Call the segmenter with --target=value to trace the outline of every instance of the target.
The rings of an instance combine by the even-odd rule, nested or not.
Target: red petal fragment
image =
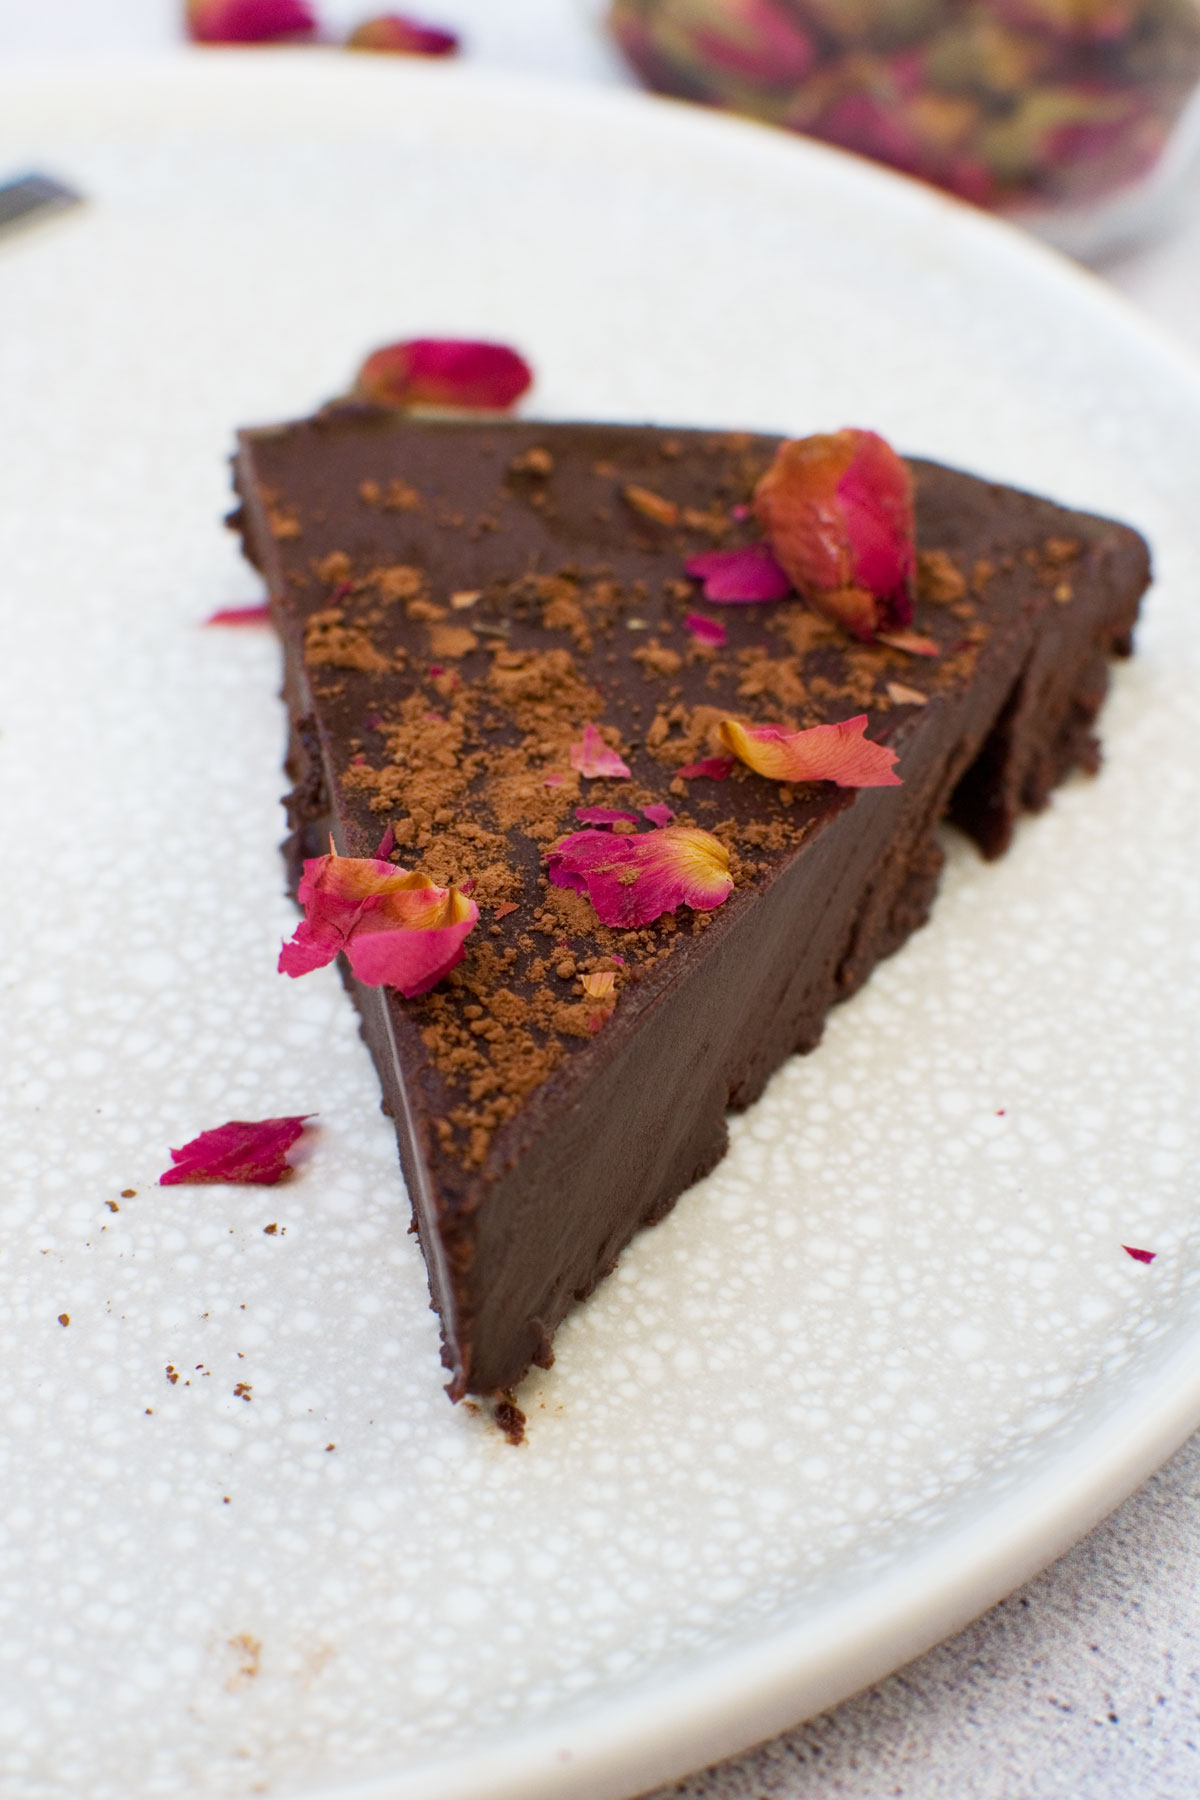
[[[704,647],[721,648],[729,641],[726,629],[720,622],[697,613],[689,613],[683,622],[697,644]]]
[[[705,598],[714,603],[747,603],[771,601],[783,598],[791,591],[791,580],[781,567],[768,543],[756,542],[738,548],[705,552],[688,558],[684,566],[688,575],[703,582]]]
[[[279,955],[278,970],[294,978],[330,963],[339,952],[345,953],[356,976],[368,985],[389,985],[409,997],[426,992],[462,959],[464,942],[478,919],[478,905],[456,888],[441,889],[422,873],[410,873],[387,861],[330,855],[306,861],[297,896],[306,915]]]
[[[285,1153],[299,1137],[310,1114],[275,1118],[255,1122],[233,1121],[204,1132],[179,1149],[170,1148],[173,1166],[160,1176],[159,1185],[214,1183],[273,1185],[291,1171]]]
[[[843,787],[872,787],[902,784],[892,768],[897,759],[895,751],[864,738],[869,716],[862,714],[848,720],[797,731],[773,724],[746,727],[734,720],[723,720],[718,730],[722,740],[740,760],[762,775],[783,782],[827,780]]]
[[[395,840],[394,827],[389,824],[375,852],[375,861],[387,861],[395,847]]]
[[[591,829],[571,834],[546,854],[549,876],[553,884],[587,894],[602,924],[628,929],[648,924],[685,903],[699,910],[710,910],[724,902],[732,888],[728,854],[718,838],[692,827],[670,826],[644,834],[617,835]]]
[[[569,757],[571,766],[586,777],[603,777],[624,778],[630,776],[631,771],[618,754],[608,746],[594,725],[589,722],[585,725],[582,742],[570,744]]]
[[[311,37],[317,28],[313,9],[302,0],[188,0],[186,11],[187,34],[194,42],[212,44],[267,43],[282,39]]]
[[[424,25],[398,14],[385,14],[363,22],[351,33],[346,42],[348,48],[367,51],[424,56],[443,56],[455,53],[459,47],[459,37],[451,30]]]
[[[613,994],[616,974],[612,971],[596,971],[580,977],[583,990],[588,997],[597,1000],[609,999]]]
[[[1122,1247],[1130,1257],[1147,1265],[1154,1260],[1157,1254],[1155,1252],[1122,1244]]]
[[[500,919],[518,910],[516,902],[506,901],[498,904],[493,908],[493,918]]]
[[[734,758],[710,757],[684,766],[678,770],[679,775],[686,779],[702,777],[720,781],[727,779],[734,766]]]
[[[561,773],[554,772],[544,777],[544,784],[548,787],[557,787],[563,785],[565,778]]]
[[[533,382],[532,370],[516,351],[502,345],[464,340],[417,339],[382,347],[366,358],[359,371],[354,388],[359,397],[386,406],[399,408],[420,405],[500,411],[508,410]]]
[[[881,632],[877,634],[878,641],[909,654],[927,657],[938,657],[942,653],[939,644],[933,639],[911,630],[901,630],[894,632]]]
[[[655,803],[643,809],[643,816],[657,827],[666,827],[675,816],[674,809],[663,803]]]
[[[909,469],[886,441],[874,432],[848,428],[837,432],[784,442],[755,492],[755,513],[774,554],[799,593],[818,611],[836,620],[854,635],[869,640],[881,630],[900,630],[912,622],[915,561],[913,490]]]
[[[204,621],[205,625],[241,626],[267,624],[271,624],[271,612],[267,603],[249,605],[219,609],[213,613]]]
[[[599,806],[591,807],[575,808],[575,817],[586,824],[602,825],[626,822],[639,823],[638,814]]]

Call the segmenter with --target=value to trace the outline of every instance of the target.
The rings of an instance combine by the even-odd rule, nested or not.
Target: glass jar
[[[1096,256],[1143,235],[1162,221],[1200,149],[1200,0],[612,0],[608,21],[619,45],[641,78],[658,91],[751,115],[862,154],[1031,225],[1079,256]]]

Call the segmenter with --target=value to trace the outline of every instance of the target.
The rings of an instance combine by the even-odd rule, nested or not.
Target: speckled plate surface
[[[0,1782],[7,1800],[304,1795],[310,1800],[618,1800],[828,1705],[959,1625],[1082,1533],[1200,1421],[1195,1035],[1199,1006],[1195,728],[1200,378],[1087,278],[983,219],[831,153],[629,95],[576,92],[311,55],[211,57],[0,82],[0,166],[39,165],[84,187],[91,207],[0,249],[3,864],[4,1126],[0,1212]],[[867,422],[909,447],[1128,517],[1151,535],[1160,572],[1138,648],[1105,711],[1106,771],[1070,785],[994,868],[955,845],[936,917],[734,1127],[731,1154],[562,1329],[556,1366],[525,1389],[530,1441],[519,1451],[441,1393],[435,1324],[373,1073],[332,970],[291,985],[273,972],[292,915],[280,892],[277,657],[265,634],[200,629],[210,610],[257,597],[221,525],[232,427],[301,413],[342,386],[367,346],[425,330],[501,336],[530,353],[543,413],[809,430]],[[224,1119],[310,1111],[321,1119],[298,1178],[280,1189],[156,1189],[169,1147]]]

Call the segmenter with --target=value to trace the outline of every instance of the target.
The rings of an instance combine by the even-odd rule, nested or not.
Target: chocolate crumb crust
[[[428,995],[412,1000],[348,980],[394,1121],[455,1397],[513,1389],[532,1362],[548,1366],[556,1324],[607,1273],[638,1226],[658,1219],[725,1151],[727,1109],[749,1105],[787,1054],[815,1046],[827,1012],[927,918],[943,858],[936,827],[949,816],[991,857],[1005,850],[1021,809],[1039,809],[1069,768],[1098,766],[1092,723],[1105,693],[1109,656],[1126,653],[1149,566],[1145,543],[1129,528],[930,463],[914,460],[920,588],[914,630],[938,643],[937,658],[856,642],[796,601],[712,607],[683,572],[686,556],[757,536],[739,517],[779,440],[745,434],[602,425],[414,421],[380,409],[344,404],[294,424],[242,433],[235,467],[243,547],[265,576],[283,643],[290,730],[287,864],[294,892],[304,858],[327,851],[368,857],[390,839],[392,861],[472,888],[481,913],[461,965]],[[589,805],[634,812],[661,803],[725,844],[736,887],[716,912],[678,911],[634,932],[602,927],[584,896],[548,885],[543,855]],[[775,784],[736,763],[726,781],[679,772],[723,752],[715,731],[722,717],[802,727],[868,713],[868,736],[897,750],[903,787],[860,790]],[[630,779],[585,778],[569,756],[589,721],[630,766]],[[728,642],[709,647],[686,626],[689,612],[719,621]],[[597,1007],[581,978],[612,971],[616,1006]]]

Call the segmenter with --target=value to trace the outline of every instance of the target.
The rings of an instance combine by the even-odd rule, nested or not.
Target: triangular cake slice
[[[914,462],[920,590],[913,630],[938,644],[937,658],[854,641],[793,598],[766,605],[709,606],[683,569],[688,556],[757,535],[739,518],[778,441],[739,434],[606,425],[423,421],[349,404],[299,423],[242,434],[236,478],[245,551],[264,574],[286,653],[292,886],[306,857],[384,854],[443,883],[473,881],[480,917],[460,966],[420,999],[349,980],[395,1126],[455,1396],[511,1389],[533,1362],[547,1365],[556,1325],[613,1265],[626,1243],[723,1155],[727,1109],[747,1106],[787,1054],[816,1045],[827,1012],[926,919],[942,860],[936,828],[949,815],[992,857],[1005,849],[1021,808],[1038,808],[1070,767],[1097,763],[1091,727],[1106,688],[1108,657],[1127,653],[1149,558],[1133,530],[926,462]],[[736,886],[716,910],[678,909],[635,931],[602,926],[586,895],[548,883],[546,853],[590,806],[632,812],[664,805],[726,845]],[[896,750],[902,786],[851,789],[773,782],[737,764],[727,779],[679,772],[712,761],[714,722],[727,716],[805,726],[867,712],[869,737]],[[569,754],[590,721],[627,762],[629,778],[587,778]],[[725,645],[700,642],[684,620],[699,611],[725,628]],[[598,1007],[583,977],[613,972],[616,1008]]]

